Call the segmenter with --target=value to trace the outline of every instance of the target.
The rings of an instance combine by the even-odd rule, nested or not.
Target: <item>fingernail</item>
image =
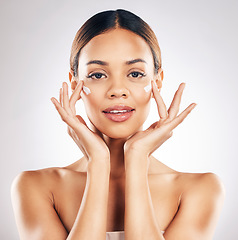
[[[186,85],[185,81],[183,84],[183,91]]]

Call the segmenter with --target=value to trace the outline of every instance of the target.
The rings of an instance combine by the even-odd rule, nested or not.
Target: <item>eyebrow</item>
[[[93,60],[89,61],[86,65],[95,64],[106,66],[110,65],[109,64],[109,63],[104,61],[98,60]],[[148,63],[144,60],[140,58],[136,58],[138,59],[135,59],[128,61],[125,62],[126,65],[130,65],[138,62],[142,62],[147,64]]]

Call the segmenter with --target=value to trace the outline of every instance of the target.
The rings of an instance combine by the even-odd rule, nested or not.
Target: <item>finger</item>
[[[73,93],[70,98],[69,103],[69,105],[74,116],[76,114],[75,105],[78,100],[81,99],[80,93],[81,93],[83,85],[83,81],[79,81]]]
[[[185,87],[185,83],[181,83],[178,89],[175,94],[172,102],[168,110],[169,117],[170,119],[174,119],[177,115],[179,111],[179,108],[181,101],[182,94]]]
[[[63,105],[64,109],[65,107],[69,107],[68,94],[68,86],[66,82],[64,82],[62,83],[63,95]]]
[[[166,119],[168,115],[167,109],[165,104],[162,98],[156,85],[154,81],[152,81],[152,89],[154,96],[157,106],[159,115],[160,117],[160,119]]]
[[[53,97],[52,96],[51,100],[53,103],[56,109],[60,115],[63,121],[65,121],[66,118],[68,114],[67,113],[65,110],[57,100]]]
[[[62,88],[60,88],[60,92],[59,96],[61,107],[62,105],[62,97],[63,99],[62,92]]]
[[[64,81],[62,85],[63,91],[63,106],[65,110],[68,114],[72,116],[73,115],[69,105],[69,101],[68,90],[68,84],[65,82]]]
[[[178,126],[187,116],[195,107],[197,104],[195,103],[190,104],[182,113],[181,113],[172,121],[171,122],[171,130]]]

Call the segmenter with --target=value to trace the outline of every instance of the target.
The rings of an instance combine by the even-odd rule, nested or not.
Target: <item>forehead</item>
[[[89,43],[84,46],[80,53],[79,62],[83,63],[87,62],[91,60],[98,59],[110,62],[116,61],[117,62],[124,62],[133,59],[137,58],[141,58],[145,60],[149,64],[153,64],[153,58],[151,50],[149,46],[143,38],[136,34],[128,30],[122,29],[114,29],[99,35],[90,40]]]

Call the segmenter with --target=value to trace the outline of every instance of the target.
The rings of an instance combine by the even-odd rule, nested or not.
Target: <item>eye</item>
[[[138,78],[140,76],[141,77],[145,77],[146,75],[146,74],[134,71],[135,72],[132,72],[128,75],[130,75],[134,78]]]
[[[87,76],[87,78],[96,79],[101,79],[103,75],[104,76],[106,75],[104,74],[103,74],[99,72],[98,73],[94,73]]]

